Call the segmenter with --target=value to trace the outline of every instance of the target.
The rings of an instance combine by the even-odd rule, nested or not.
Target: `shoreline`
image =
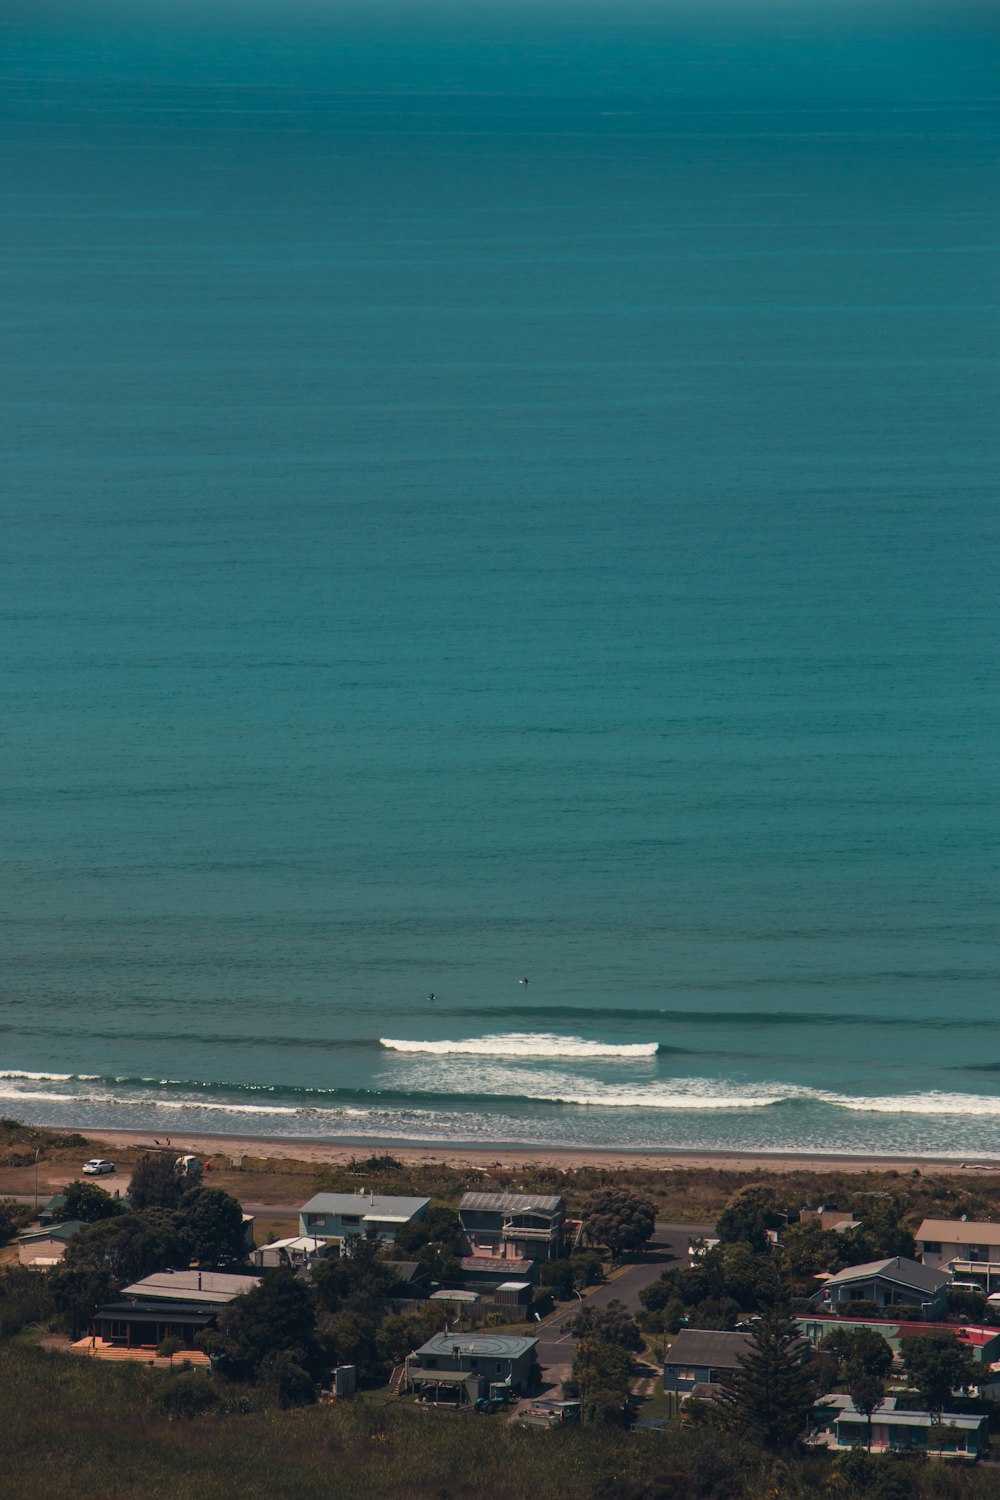
[[[390,1155],[407,1166],[443,1165],[481,1170],[521,1167],[551,1167],[566,1171],[589,1168],[665,1171],[678,1169],[764,1171],[826,1171],[838,1169],[848,1172],[1000,1171],[1000,1159],[945,1157],[915,1154],[905,1156],[747,1150],[743,1152],[686,1148],[642,1150],[614,1147],[591,1148],[467,1147],[456,1145],[400,1145],[367,1140],[356,1143],[321,1141],[313,1137],[231,1135],[206,1132],[185,1132],[158,1138],[148,1131],[113,1129],[85,1133],[88,1140],[122,1148],[152,1147],[169,1139],[172,1147],[209,1156],[249,1157],[266,1160],[284,1160],[341,1166],[377,1155]]]

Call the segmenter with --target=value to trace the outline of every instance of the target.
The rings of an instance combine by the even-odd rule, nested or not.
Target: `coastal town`
[[[793,1462],[859,1495],[888,1480],[917,1496],[925,1474],[990,1472],[991,1434],[1000,1422],[1000,1177],[892,1172],[841,1177],[838,1191],[807,1201],[777,1174],[760,1173],[731,1192],[711,1219],[704,1215],[706,1181],[691,1184],[699,1219],[678,1215],[675,1182],[669,1222],[656,1198],[669,1177],[664,1172],[446,1167],[420,1170],[386,1153],[283,1179],[312,1188],[283,1203],[258,1202],[268,1164],[154,1143],[72,1163],[76,1140],[6,1120],[0,1157],[1,1183],[33,1189],[3,1195],[0,1328],[7,1356],[83,1371],[97,1393],[103,1379],[131,1380],[163,1420],[219,1427],[255,1413],[327,1412],[331,1422],[366,1414],[404,1424],[423,1412],[422,1443],[458,1418],[466,1432],[562,1433],[558,1444],[631,1443],[640,1472],[682,1444],[738,1440],[769,1462]]]

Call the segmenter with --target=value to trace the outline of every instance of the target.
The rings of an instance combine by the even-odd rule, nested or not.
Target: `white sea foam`
[[[61,1082],[68,1081],[78,1075],[67,1073],[56,1073],[44,1071],[33,1071],[19,1069],[15,1070],[0,1070],[0,1079],[34,1081],[56,1081]],[[84,1078],[89,1075],[79,1075]]]
[[[408,1054],[517,1058],[635,1059],[655,1056],[658,1043],[616,1044],[590,1041],[574,1036],[512,1032],[459,1040],[426,1041],[380,1038],[380,1044],[387,1049]]]
[[[813,1097],[845,1110],[883,1114],[909,1114],[927,1116],[965,1116],[974,1115],[1000,1117],[1000,1097],[935,1091],[924,1094],[912,1094],[868,1096],[843,1096],[818,1092]]]

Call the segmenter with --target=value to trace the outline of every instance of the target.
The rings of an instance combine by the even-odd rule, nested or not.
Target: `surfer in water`
[[[520,986],[526,986],[529,984],[529,980],[527,976],[523,976],[518,982]]]
[[[430,992],[427,997],[430,1002],[436,1001],[436,992]]]

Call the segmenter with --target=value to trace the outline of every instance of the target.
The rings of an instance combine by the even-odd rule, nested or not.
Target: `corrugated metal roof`
[[[130,1296],[142,1299],[154,1299],[186,1302],[213,1303],[227,1302],[258,1286],[262,1280],[260,1276],[188,1270],[156,1273],[122,1289],[122,1296]]]
[[[402,1222],[407,1222],[431,1201],[428,1197],[387,1196],[375,1193],[318,1193],[300,1208],[300,1213],[318,1213],[392,1219]]]
[[[491,1212],[529,1212],[534,1210],[544,1213],[555,1213],[563,1206],[562,1196],[544,1195],[528,1195],[509,1193],[489,1193],[469,1192],[463,1195],[459,1205],[459,1212],[465,1210]]]

